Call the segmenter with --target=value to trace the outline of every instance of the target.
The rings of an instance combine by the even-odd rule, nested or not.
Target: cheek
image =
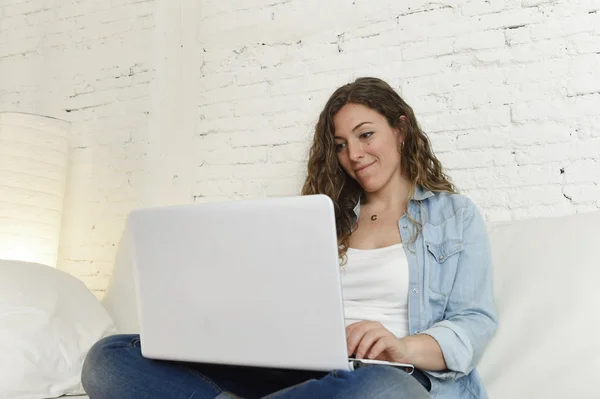
[[[395,143],[380,143],[378,144],[372,144],[368,146],[368,153],[380,160],[384,164],[389,167],[393,167],[397,166],[400,162],[400,155],[398,151]]]
[[[355,179],[356,179],[356,174],[354,173],[353,166],[352,162],[347,157],[342,161],[340,161],[340,166],[341,164],[342,168],[348,175],[349,176]]]
[[[350,163],[348,157],[343,155],[338,155],[337,158],[339,163],[342,167],[344,170],[348,171],[349,169],[349,165]]]
[[[386,143],[378,143],[370,142],[365,145],[365,152],[366,152],[370,155],[379,158],[386,157]]]

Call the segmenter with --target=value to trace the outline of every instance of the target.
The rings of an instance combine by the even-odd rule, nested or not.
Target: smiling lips
[[[364,171],[366,169],[375,163],[376,162],[372,162],[372,163],[362,166],[356,169],[355,168],[355,173],[357,173],[357,174]]]

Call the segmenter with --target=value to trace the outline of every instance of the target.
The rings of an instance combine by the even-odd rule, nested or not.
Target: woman
[[[417,369],[413,376],[390,366],[369,366],[350,372],[335,370],[328,374],[292,371],[255,369],[151,361],[141,357],[139,336],[114,336],[103,339],[91,349],[84,364],[82,382],[91,399],[148,398],[295,398],[483,398],[488,397],[475,368],[497,326],[492,293],[490,255],[484,223],[474,203],[456,193],[431,149],[428,139],[418,126],[413,111],[386,82],[375,78],[361,78],[336,90],[327,103],[318,121],[308,164],[308,175],[301,194],[327,194],[335,204],[342,274],[348,353],[357,358],[368,358],[414,364]]]

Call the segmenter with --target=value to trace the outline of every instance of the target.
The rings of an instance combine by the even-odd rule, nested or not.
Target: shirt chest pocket
[[[436,293],[446,296],[450,294],[454,281],[460,256],[463,249],[462,241],[457,239],[449,239],[440,243],[426,242],[427,254],[427,260],[426,264],[428,273],[429,288]]]

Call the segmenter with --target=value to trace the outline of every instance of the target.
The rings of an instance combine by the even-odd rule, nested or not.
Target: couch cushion
[[[494,270],[494,287],[500,325],[478,368],[492,398],[597,398],[600,387],[596,374],[600,367],[600,288],[600,263],[598,257],[600,242],[600,212],[561,217],[525,220],[490,225],[490,237]]]

